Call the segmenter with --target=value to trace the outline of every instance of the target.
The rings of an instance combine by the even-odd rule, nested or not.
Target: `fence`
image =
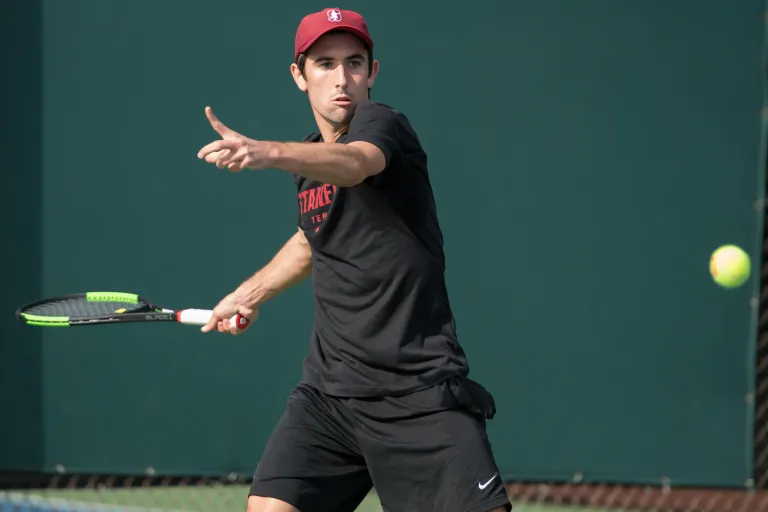
[[[175,478],[83,476],[63,476],[39,480],[35,488],[23,488],[17,482],[13,491],[0,491],[0,512],[212,512],[242,512],[245,508],[248,485],[247,479],[229,478]],[[516,511],[527,512],[761,512],[768,510],[768,491],[761,489],[680,488],[659,486],[649,486],[548,482],[534,483],[507,482],[507,490]],[[357,512],[379,512],[381,507],[374,491],[358,508]],[[30,480],[26,479],[25,484],[29,486]]]

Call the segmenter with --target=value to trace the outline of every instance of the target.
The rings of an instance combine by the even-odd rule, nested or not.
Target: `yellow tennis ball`
[[[723,245],[715,250],[710,259],[710,272],[715,282],[725,288],[736,288],[742,285],[749,279],[751,270],[751,264],[750,259],[746,252],[739,247],[734,245]]]

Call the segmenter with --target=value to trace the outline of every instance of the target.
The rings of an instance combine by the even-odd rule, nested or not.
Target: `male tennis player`
[[[331,8],[304,17],[297,30],[291,73],[299,89],[306,93],[319,129],[299,143],[253,140],[225,127],[207,107],[206,116],[222,138],[202,148],[197,156],[233,172],[245,169],[280,169],[294,174],[298,203],[298,229],[271,261],[220,302],[204,331],[240,332],[227,320],[237,312],[254,321],[260,305],[311,274],[313,278],[315,319],[301,382],[294,390],[257,467],[248,500],[248,512],[353,512],[374,485],[385,510],[408,512],[485,512],[511,509],[486,433],[485,421],[496,413],[490,393],[468,378],[468,364],[457,337],[444,278],[444,253],[424,150],[405,115],[368,97],[379,69],[365,20],[355,12]]]

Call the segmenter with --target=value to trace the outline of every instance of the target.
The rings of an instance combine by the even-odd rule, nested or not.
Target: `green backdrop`
[[[0,294],[0,471],[8,469],[34,471],[44,463],[43,450],[44,429],[42,403],[43,382],[42,367],[42,332],[25,329],[14,322],[13,315],[19,300],[42,293],[42,241],[40,237],[40,227],[42,222],[41,197],[43,157],[40,145],[43,119],[41,109],[41,4],[36,1],[0,2],[0,63],[3,74],[0,83],[0,155],[0,221],[2,228],[0,279],[3,288]]]
[[[742,485],[751,474],[753,363],[757,275],[740,290],[719,290],[707,276],[708,255],[721,243],[737,243],[758,258],[761,213],[754,204],[764,196],[762,135],[764,2],[515,0],[508,2],[434,3],[351,1],[340,7],[361,10],[369,20],[382,70],[373,95],[407,114],[426,147],[446,243],[449,285],[461,339],[471,362],[471,376],[493,391],[500,412],[488,428],[506,478],[566,479]],[[295,229],[296,207],[291,176],[277,171],[230,174],[196,160],[196,150],[216,138],[202,111],[209,104],[224,123],[256,139],[298,140],[313,128],[311,111],[288,73],[296,24],[304,14],[327,6],[305,2],[106,2],[79,0],[15,3],[11,34],[21,46],[2,50],[17,71],[2,102],[14,115],[4,121],[3,215],[12,266],[5,266],[1,351],[3,418],[0,433],[0,469],[37,468],[84,472],[193,474],[251,473],[300,371],[311,325],[311,296],[306,283],[269,304],[249,334],[238,338],[201,334],[194,327],[145,325],[45,331],[19,328],[13,321],[14,308],[42,296],[90,290],[131,291],[172,307],[210,307],[269,259]]]

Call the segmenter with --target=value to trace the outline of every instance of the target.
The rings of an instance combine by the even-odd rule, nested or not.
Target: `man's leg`
[[[277,499],[258,496],[249,496],[247,504],[247,512],[300,512],[299,510],[288,503]]]
[[[336,400],[309,387],[300,385],[293,392],[289,398],[286,410],[272,434],[255,473],[248,500],[247,512],[353,512],[371,489],[372,485],[369,474],[353,433],[353,424],[348,412]]]
[[[482,397],[470,404],[465,395],[463,404],[453,396],[447,383],[406,396],[379,400],[353,400],[355,415],[362,425],[358,430],[358,439],[384,510],[388,512],[486,512],[511,510],[511,506],[486,433],[485,419],[469,410],[484,408]]]

